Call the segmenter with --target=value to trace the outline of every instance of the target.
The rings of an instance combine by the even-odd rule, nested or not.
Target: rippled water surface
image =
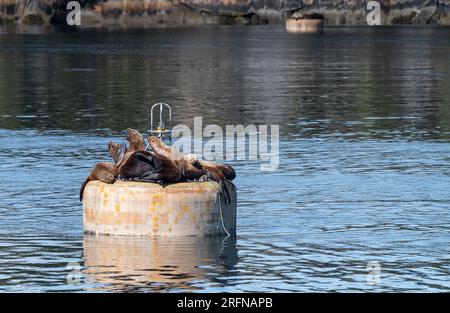
[[[13,28],[0,28],[0,291],[226,291],[450,291],[450,28],[330,28],[321,36],[291,36],[279,27],[222,27],[148,30],[63,32],[36,29],[31,32]],[[280,168],[274,172],[260,172],[260,163],[252,161],[232,161],[237,171],[238,201],[238,221],[237,238],[191,238],[163,239],[83,236],[82,207],[77,198],[79,186],[95,162],[109,160],[105,144],[110,140],[123,141],[124,129],[131,126],[143,130],[147,128],[146,106],[163,99],[173,106],[175,123],[192,124],[194,116],[203,116],[204,124],[280,124]],[[378,284],[367,284],[370,261],[380,262],[381,274]]]

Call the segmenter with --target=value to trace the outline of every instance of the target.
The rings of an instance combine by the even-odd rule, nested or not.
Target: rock
[[[41,24],[45,24],[47,19],[49,19],[49,17],[44,15],[40,13],[31,13],[22,17],[21,23],[31,25]]]
[[[404,10],[397,10],[393,11],[390,15],[390,23],[388,24],[412,24],[414,18],[416,17],[417,13],[415,10],[406,9]]]
[[[450,0],[440,0],[438,6],[437,18],[440,24],[450,25]]]
[[[412,23],[415,24],[430,24],[430,20],[431,21],[433,16],[436,14],[437,10],[437,8],[435,7],[425,7],[417,12],[416,16],[413,18]]]

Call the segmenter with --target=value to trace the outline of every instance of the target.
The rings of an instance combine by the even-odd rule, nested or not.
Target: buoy
[[[321,19],[296,18],[288,18],[286,21],[286,28],[288,32],[301,33],[322,33],[323,31],[323,20]]]
[[[200,236],[226,234],[234,235],[236,230],[236,192],[232,190],[230,203],[226,203],[219,194],[219,185],[214,181],[198,182],[188,182],[172,184],[165,186],[153,183],[126,181],[117,181],[113,184],[108,184],[98,181],[92,181],[85,187],[83,202],[83,219],[85,232],[97,234],[148,236],[183,236],[196,235]]]

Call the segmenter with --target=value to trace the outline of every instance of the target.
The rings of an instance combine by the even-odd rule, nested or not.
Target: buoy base
[[[84,229],[85,233],[132,236],[189,236],[193,235],[204,236],[226,234],[235,235],[236,227],[236,191],[231,192],[231,203],[226,203],[218,194],[219,187],[217,183],[211,181],[203,182],[191,182],[172,184],[164,187],[158,184],[126,181],[118,181],[113,184],[106,184],[99,181],[88,182],[84,192],[83,211]]]

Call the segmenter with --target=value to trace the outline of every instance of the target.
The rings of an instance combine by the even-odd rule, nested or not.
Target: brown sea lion
[[[185,177],[184,173],[188,163],[184,160],[182,155],[175,149],[168,146],[164,144],[160,138],[153,136],[148,136],[148,142],[152,149],[150,152],[153,160],[157,160],[160,167],[159,171],[156,171],[147,175],[147,179],[157,181],[163,183],[174,183],[178,182],[185,181]]]
[[[118,168],[118,174],[122,178],[127,179],[140,180],[139,178],[144,174],[156,172],[159,167],[153,163],[153,159],[150,152],[144,151],[135,151],[130,154],[125,161],[121,162],[120,166]]]
[[[235,171],[234,170],[231,166],[227,164],[210,161],[202,160],[198,160],[197,156],[194,154],[189,154],[184,157],[189,163],[190,163],[197,167],[202,167],[203,169],[208,170],[215,171],[216,169],[220,171],[225,177],[227,179],[231,181],[235,179],[236,175]]]
[[[126,138],[129,142],[130,146],[127,150],[127,152],[131,153],[135,151],[144,151],[146,147],[143,135],[136,130],[131,128],[127,128],[128,135]]]
[[[111,155],[113,159],[115,164],[120,163],[124,157],[127,151],[127,148],[125,144],[120,144],[110,141],[108,145],[108,150]]]
[[[232,166],[231,166],[228,164],[215,162],[211,161],[201,160],[200,163],[201,163],[203,167],[214,167],[218,169],[224,174],[227,179],[231,181],[235,179],[236,177],[236,173]]]
[[[227,203],[230,203],[231,199],[231,191],[236,188],[234,184],[230,181],[236,177],[234,169],[230,165],[209,161],[202,160],[198,160],[197,156],[193,154],[189,154],[184,157],[188,162],[197,168],[203,171],[206,177],[216,182],[220,185],[222,193]]]
[[[113,163],[107,162],[103,162],[101,163],[97,163],[86,180],[83,183],[80,189],[80,201],[82,201],[83,197],[84,190],[87,184],[91,181],[95,180],[99,180],[105,183],[109,183],[111,184],[115,182],[117,174],[117,168]]]
[[[118,162],[116,163],[117,167],[120,167],[123,163],[127,161],[128,159],[134,152],[139,151],[144,151],[145,149],[145,143],[143,135],[138,132],[137,130],[130,128],[127,129],[128,134],[126,138],[127,141],[129,141],[129,146],[125,151],[123,157],[119,158]],[[108,148],[114,150],[116,144],[113,144],[114,145]],[[112,155],[111,151],[110,152]],[[113,157],[114,159],[114,154]]]
[[[116,163],[118,170],[118,174],[121,179],[134,180],[140,180],[139,178],[146,173],[154,173],[158,167],[159,163],[157,161],[157,167],[153,162],[152,158],[149,152],[145,151],[145,144],[144,137],[136,130],[129,128],[127,129],[128,135],[126,139],[130,142],[128,149],[125,145],[109,142],[108,149],[113,158]]]
[[[118,174],[120,178],[130,180],[141,180],[140,177],[145,174],[152,173],[160,169],[159,162],[155,165],[149,152],[141,150],[144,148],[143,136],[136,130],[129,128],[128,131],[128,139],[130,142],[130,149],[127,149],[126,145],[110,142],[108,146],[109,151],[117,165],[118,169]],[[136,149],[140,150],[134,151]]]
[[[115,163],[120,163],[128,153],[128,155],[136,151],[145,151],[145,143],[143,135],[136,130],[129,128],[127,130],[128,136],[127,134],[126,140],[129,141],[129,147],[127,148],[125,144],[120,144],[110,141],[108,145],[108,149]]]
[[[230,188],[233,188],[227,182],[228,180],[226,176],[219,167],[214,166],[214,164],[208,163],[203,166],[202,161],[198,161],[195,155],[190,155],[184,156],[175,149],[166,145],[160,138],[153,136],[149,136],[148,141],[152,148],[151,152],[153,159],[160,159],[165,169],[153,176],[159,178],[164,183],[172,183],[189,180],[197,180],[205,175],[212,180],[216,181],[221,186],[221,192],[225,197],[226,202],[230,203]]]
[[[158,180],[162,183],[173,183],[191,180],[196,180],[205,174],[204,171],[194,166],[185,159],[183,155],[174,148],[166,145],[160,138],[153,136],[148,136],[148,142],[152,149],[150,152],[154,161],[155,165],[159,165],[160,169],[156,172],[149,176],[149,178]]]

